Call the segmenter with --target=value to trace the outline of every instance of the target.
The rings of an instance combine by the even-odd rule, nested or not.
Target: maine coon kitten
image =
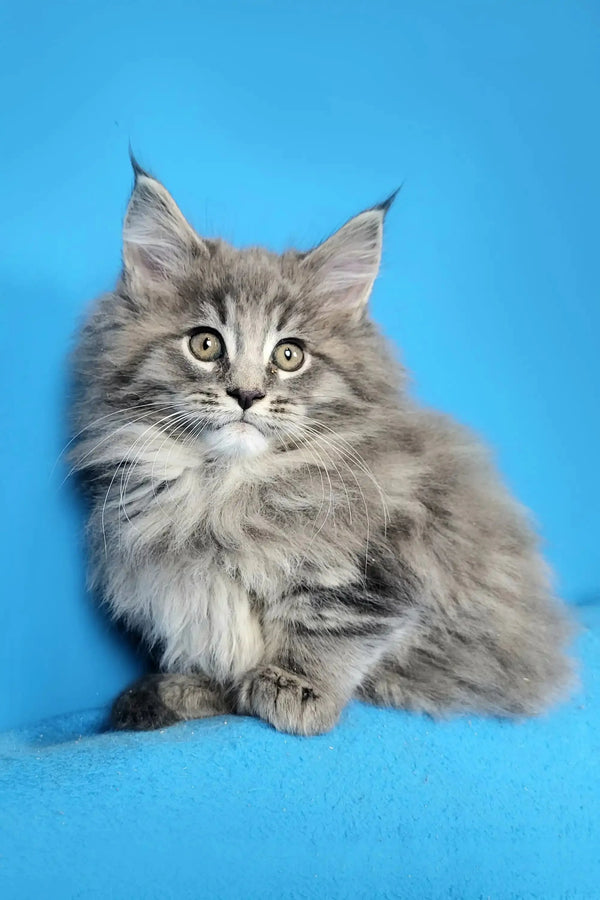
[[[571,668],[562,651],[569,630],[566,616],[550,593],[546,569],[523,511],[508,494],[472,436],[440,414],[419,408],[405,392],[402,372],[367,312],[367,301],[379,267],[384,216],[391,201],[358,214],[315,250],[278,255],[256,247],[238,251],[223,241],[203,239],[192,230],[166,189],[134,163],[135,184],[124,222],[123,272],[114,291],[99,300],[83,330],[75,360],[79,391],[75,409],[77,441],[73,462],[91,491],[90,535],[93,579],[115,614],[162,649],[162,673],[145,677],[118,698],[112,711],[115,728],[150,729],[187,719],[229,712],[256,715],[284,731],[312,735],[332,728],[349,698],[436,714],[466,711],[518,716],[538,713],[569,690]]]

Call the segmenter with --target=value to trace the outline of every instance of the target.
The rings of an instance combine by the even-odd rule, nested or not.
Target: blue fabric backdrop
[[[600,206],[600,7],[595,0],[452,0],[229,0],[80,0],[47,2],[0,3],[0,369],[1,477],[0,728],[21,727],[0,735],[0,894],[8,900],[43,898],[338,898],[595,900],[600,895],[599,596],[600,487],[598,210]],[[119,268],[120,224],[132,180],[126,153],[129,139],[142,163],[163,179],[198,229],[236,242],[307,246],[405,181],[388,222],[382,273],[373,298],[374,315],[403,351],[421,399],[455,414],[492,442],[508,482],[537,515],[564,594],[589,626],[579,641],[585,690],[551,717],[522,725],[467,719],[447,724],[352,703],[336,733],[309,741],[278,734],[256,720],[218,719],[148,735],[97,734],[109,701],[146,663],[130,641],[108,623],[84,588],[83,517],[63,463],[66,355],[88,300],[113,284]]]
[[[339,900],[598,900],[600,828],[600,609],[587,609],[586,630],[576,647],[584,662],[586,690],[576,701],[541,719],[518,724],[470,718],[434,723],[423,717],[351,703],[336,732],[310,739],[279,734],[257,719],[221,717],[149,733],[100,733],[106,710],[73,714],[0,736],[0,896],[5,900]]]
[[[356,2],[219,2],[37,3],[26,0],[0,9],[2,103],[0,237],[2,550],[3,596],[0,612],[0,725],[8,728],[47,715],[104,704],[144,664],[126,639],[108,625],[84,590],[81,512],[57,457],[65,440],[63,425],[65,356],[88,299],[111,286],[119,269],[120,225],[131,181],[126,147],[130,139],[141,161],[163,179],[198,229],[242,244],[261,241],[274,248],[314,243],[351,214],[380,199],[405,180],[404,190],[388,219],[382,274],[373,299],[374,314],[389,336],[399,343],[423,400],[454,413],[494,443],[505,476],[539,519],[565,597],[576,603],[593,601],[599,590],[600,478],[597,464],[600,306],[598,269],[600,8],[595,2]]]

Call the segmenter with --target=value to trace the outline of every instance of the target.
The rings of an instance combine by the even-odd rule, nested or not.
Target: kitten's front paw
[[[112,726],[117,730],[153,730],[173,725],[182,719],[162,701],[159,690],[160,676],[146,676],[121,694],[113,704],[111,716]]]
[[[245,677],[239,693],[239,712],[252,714],[266,720],[278,730],[296,734],[313,735],[329,731],[336,723],[340,710],[338,705],[318,691],[306,680],[286,670],[273,666],[265,666],[254,670]]]

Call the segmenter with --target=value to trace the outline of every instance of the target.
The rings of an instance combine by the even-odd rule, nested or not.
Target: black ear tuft
[[[193,259],[210,255],[206,245],[189,224],[164,186],[155,178],[147,173],[138,163],[130,147],[130,157],[135,179],[123,226],[123,258],[125,270],[140,283],[145,278],[145,284],[163,282],[181,273]]]
[[[136,183],[139,177],[146,177],[151,178],[152,176],[145,170],[141,167],[136,158],[133,152],[131,141],[130,140],[128,148],[130,161],[134,174],[134,179]]]
[[[322,308],[349,314],[358,321],[362,316],[378,272],[381,256],[385,205],[378,205],[365,210],[349,220],[336,232],[306,255],[301,264],[304,270],[308,272],[311,279],[313,293],[323,295]],[[392,197],[385,203],[391,203]]]
[[[388,212],[395,199],[402,189],[404,184],[404,182],[383,201],[372,208],[382,211],[384,215]]]

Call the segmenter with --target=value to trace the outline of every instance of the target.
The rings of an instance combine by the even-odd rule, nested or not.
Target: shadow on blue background
[[[57,457],[65,440],[63,418],[66,355],[88,300],[113,284],[119,267],[120,224],[131,182],[126,146],[130,139],[142,162],[163,179],[199,230],[243,244],[259,242],[274,248],[311,245],[351,214],[381,198],[405,178],[403,193],[388,219],[383,269],[373,300],[373,314],[402,350],[423,400],[454,413],[494,443],[503,473],[540,522],[564,595],[573,602],[597,593],[600,491],[597,461],[599,373],[598,210],[599,205],[598,46],[600,15],[595,3],[404,2],[254,3],[176,2],[20,4],[0,11],[0,30],[5,38],[2,62],[0,264],[3,574],[4,601],[0,610],[1,726],[25,723],[42,716],[104,704],[144,663],[84,593],[82,516]]]

